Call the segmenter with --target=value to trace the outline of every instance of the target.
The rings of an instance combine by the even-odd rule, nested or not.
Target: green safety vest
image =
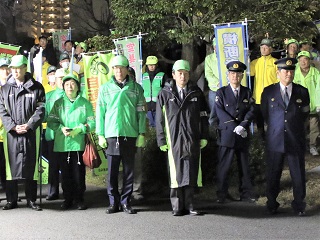
[[[150,80],[148,72],[143,74],[142,82],[142,86],[144,90],[144,96],[146,100],[146,102],[150,102],[151,101],[155,102],[157,101],[157,97],[159,93],[162,88],[162,81],[164,74],[163,72],[160,72],[156,74],[152,82]]]

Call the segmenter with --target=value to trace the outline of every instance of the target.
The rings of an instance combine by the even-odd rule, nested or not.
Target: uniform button
[[[237,109],[236,112],[239,112]]]
[[[284,112],[287,113],[287,111]]]
[[[287,130],[284,130],[284,132],[287,132]]]
[[[287,120],[283,121],[286,122],[287,122]]]
[[[238,120],[238,118],[235,119]]]

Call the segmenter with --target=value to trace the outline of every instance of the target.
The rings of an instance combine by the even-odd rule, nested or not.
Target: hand
[[[168,151],[168,146],[166,145],[162,145],[164,146],[160,146],[160,150],[166,152],[164,151]]]
[[[12,129],[15,130],[17,134],[23,134],[27,133],[27,129],[29,129],[26,124],[22,124],[24,125],[16,125],[15,128]]]
[[[138,135],[137,139],[136,140],[136,147],[145,147],[145,137],[142,135]]]
[[[236,128],[232,131],[239,135],[241,135],[243,131],[246,131],[245,128],[239,125],[240,126],[234,127]]]
[[[70,130],[69,129],[71,128],[66,127],[62,127],[61,130],[66,137],[70,135]]]
[[[107,148],[107,142],[105,137],[104,136],[100,136],[99,134],[98,138],[98,142],[100,147],[103,148]]]
[[[200,149],[203,149],[205,146],[206,148],[206,146],[208,142],[206,139],[201,139],[200,142]]]
[[[78,135],[78,134],[82,132],[82,131],[81,127],[77,127],[73,128],[74,129],[70,132],[70,136],[73,138]]]
[[[240,134],[242,138],[246,138],[247,136],[248,135],[246,130],[245,130]]]
[[[316,112],[319,113],[320,113],[320,107],[316,107]]]

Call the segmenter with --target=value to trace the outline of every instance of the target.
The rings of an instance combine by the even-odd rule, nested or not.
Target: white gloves
[[[236,128],[232,131],[239,135],[243,138],[246,138],[248,134],[247,133],[246,129],[243,127],[239,125],[240,126],[234,127]]]
[[[107,142],[105,137],[104,136],[100,136],[99,134],[98,139],[98,143],[100,146],[100,147],[104,149],[105,148],[107,148]]]
[[[316,112],[319,113],[320,113],[320,107],[316,107]]]

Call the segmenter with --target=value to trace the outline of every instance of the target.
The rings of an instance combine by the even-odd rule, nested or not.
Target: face
[[[42,37],[39,41],[39,46],[43,48],[45,48],[47,44],[47,39],[43,38]]]
[[[83,50],[80,45],[79,43],[76,47],[75,51],[76,52],[74,53],[78,55],[83,52]]]
[[[302,43],[300,50],[303,51],[310,51],[310,45],[308,43],[304,43],[303,45]]]
[[[172,73],[173,78],[176,82],[177,86],[181,87],[179,88],[184,88],[187,84],[189,80],[189,71],[183,70],[177,70]]]
[[[288,53],[291,54],[296,54],[298,49],[297,45],[293,43],[291,44],[289,44],[288,47]]]
[[[277,75],[281,83],[285,86],[289,85],[293,80],[294,76],[294,70],[278,69],[277,71]]]
[[[53,72],[55,71],[51,72],[48,74],[47,75],[48,80],[50,85],[53,86],[55,85],[55,72]]]
[[[76,80],[70,79],[72,80],[67,80],[64,85],[64,90],[65,92],[69,99],[70,98],[74,98],[72,99],[76,98],[78,91],[79,90],[78,87]]]
[[[149,71],[153,72],[154,70],[155,72],[156,66],[155,64],[150,64],[152,65],[147,65]]]
[[[239,87],[243,78],[243,72],[240,72],[228,71],[228,77],[229,81],[233,88],[234,87]]]
[[[72,48],[73,46],[71,42],[67,42],[66,44],[65,42],[65,49],[67,52],[71,52],[72,50]]]
[[[128,68],[123,66],[114,66],[113,69],[114,74],[115,78],[118,82],[123,82],[128,74]]]
[[[12,75],[16,81],[17,80],[23,82],[24,80],[24,76],[27,70],[27,66],[25,65],[23,65],[19,67],[11,67],[11,71]]]
[[[305,56],[301,56],[300,58],[299,56],[298,62],[299,60],[299,64],[302,69],[305,68],[311,67],[310,66],[310,60],[309,58]]]
[[[261,47],[260,45],[260,51],[262,56],[267,56],[271,54],[272,50],[272,48],[266,45],[262,45]]]
[[[65,60],[61,60],[59,63],[62,68],[67,69],[69,67],[70,61],[69,59],[63,59]]]
[[[5,80],[8,76],[10,72],[10,70],[7,66],[4,66],[0,67],[0,80]]]

